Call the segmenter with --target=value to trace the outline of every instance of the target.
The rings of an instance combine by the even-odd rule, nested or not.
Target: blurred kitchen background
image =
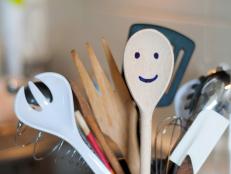
[[[129,27],[135,23],[144,23],[160,25],[170,28],[183,34],[195,41],[196,47],[182,83],[200,76],[206,74],[208,70],[224,63],[231,65],[231,51],[230,47],[231,37],[231,1],[229,0],[157,0],[118,0],[114,1],[106,0],[99,0],[95,1],[85,0],[0,0],[0,173],[9,174],[28,174],[35,173],[52,174],[77,172],[76,167],[69,163],[65,159],[56,161],[56,157],[51,157],[41,161],[34,161],[32,158],[33,147],[16,147],[14,140],[17,121],[12,111],[13,99],[13,94],[9,94],[7,90],[23,83],[23,79],[31,78],[34,74],[44,71],[54,71],[62,74],[69,78],[77,78],[77,73],[70,58],[70,50],[74,48],[79,52],[83,61],[88,68],[89,64],[84,46],[85,42],[89,41],[94,47],[99,58],[107,73],[108,71],[100,44],[100,40],[103,36],[109,43],[118,66],[121,70],[124,48],[128,35]],[[229,166],[228,131],[218,145],[200,172],[200,174],[225,174],[230,173]],[[156,115],[175,115],[174,110],[171,105],[170,107],[156,110]],[[51,145],[48,143],[44,148]]]

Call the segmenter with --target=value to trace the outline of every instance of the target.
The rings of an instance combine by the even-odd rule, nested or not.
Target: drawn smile
[[[140,81],[141,81],[145,83],[150,83],[154,81],[158,78],[158,77],[157,73],[153,78],[144,78],[141,76],[139,76]]]

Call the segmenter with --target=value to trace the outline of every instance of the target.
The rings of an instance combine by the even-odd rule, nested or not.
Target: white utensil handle
[[[152,123],[152,119],[148,119],[151,117],[145,113],[141,113],[141,148],[141,152],[140,150],[141,156],[140,154],[141,159],[140,174],[150,174],[151,168],[151,147]]]
[[[67,142],[72,142],[72,146],[75,148],[85,161],[95,174],[111,174],[111,173],[101,161],[87,145],[82,143],[83,142],[76,141],[78,138],[75,137],[70,141]]]

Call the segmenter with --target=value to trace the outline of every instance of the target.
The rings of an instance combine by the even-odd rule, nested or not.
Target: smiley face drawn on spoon
[[[124,55],[124,72],[127,84],[131,92],[133,97],[140,107],[144,108],[148,108],[148,110],[152,110],[159,100],[164,93],[167,86],[170,81],[174,63],[173,49],[169,41],[163,34],[158,31],[151,29],[145,29],[135,33],[135,34],[130,37],[126,45]],[[143,101],[142,103],[139,101]]]
[[[146,78],[140,75],[139,77],[138,77],[140,81],[145,83],[149,83],[153,82],[158,79],[158,74],[155,74],[154,76],[150,78]],[[139,52],[135,52],[134,57],[137,59],[141,58],[140,57],[140,53]],[[156,51],[153,55],[154,59],[158,59],[159,57],[158,51],[157,53]]]
[[[141,76],[139,76],[140,81],[147,83],[150,83],[154,81],[158,78],[158,77],[157,73],[153,78],[144,78]]]

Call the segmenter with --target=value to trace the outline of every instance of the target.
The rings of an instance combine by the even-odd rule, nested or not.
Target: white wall
[[[143,22],[162,25],[172,28],[188,36],[194,40],[196,44],[196,49],[184,80],[185,81],[206,72],[208,68],[213,67],[222,62],[231,63],[230,54],[231,56],[231,49],[229,49],[229,42],[231,39],[231,13],[230,9],[231,5],[231,0],[193,0],[145,0],[141,1],[137,0],[119,0],[115,1],[101,0],[96,1],[84,0],[49,0],[48,4],[49,11],[48,15],[49,35],[48,41],[51,55],[56,59],[54,62],[55,68],[64,73],[67,71],[62,68],[64,64],[70,65],[70,62],[65,62],[64,57],[68,57],[69,50],[74,47],[78,49],[81,55],[85,58],[84,43],[88,41],[92,42],[101,60],[102,58],[102,52],[98,42],[103,35],[109,42],[112,48],[114,54],[117,59],[117,63],[121,66],[124,46],[127,38],[128,29],[131,24],[139,22]],[[66,73],[71,76],[72,70]]]
[[[231,37],[231,1],[227,0],[216,1],[216,0],[165,0],[145,0],[141,1],[137,0],[129,0],[125,1],[121,0],[114,1],[102,0],[95,1],[85,0],[68,0],[64,1],[60,0],[50,0],[50,33],[51,51],[54,55],[63,56],[67,56],[67,52],[73,47],[77,48],[82,56],[85,57],[84,43],[89,40],[95,47],[100,59],[103,59],[100,44],[100,38],[105,37],[110,44],[119,66],[121,66],[124,46],[126,41],[129,27],[132,23],[142,22],[163,25],[174,29],[186,35],[194,40],[196,44],[196,49],[186,75],[184,81],[198,76],[206,72],[208,68],[214,67],[223,61],[231,64],[231,49],[229,48]]]
[[[231,14],[230,9],[231,5],[231,1],[206,1],[196,0],[192,1],[188,0],[169,0],[165,1],[161,0],[157,1],[152,0],[136,1],[114,1],[114,2],[105,0],[100,3],[97,1],[86,1],[86,10],[88,14],[85,27],[88,28],[91,40],[95,40],[103,35],[103,36],[107,37],[113,47],[114,53],[118,59],[118,63],[121,64],[123,52],[124,44],[126,40],[129,26],[133,23],[139,22],[143,22],[157,24],[169,27],[183,33],[191,38],[195,41],[197,47],[188,71],[188,79],[205,72],[208,68],[213,67],[222,62],[226,62],[231,63],[231,49],[229,49],[229,42],[231,38]]]
[[[2,56],[3,53],[2,48],[3,50],[2,46],[3,48],[2,43],[2,28],[0,27],[0,78],[2,76],[3,72],[3,64],[2,66],[3,62],[2,63],[3,59],[3,54]],[[2,20],[1,11],[0,14],[0,25],[2,24]],[[0,4],[0,9],[1,7],[1,2]]]

